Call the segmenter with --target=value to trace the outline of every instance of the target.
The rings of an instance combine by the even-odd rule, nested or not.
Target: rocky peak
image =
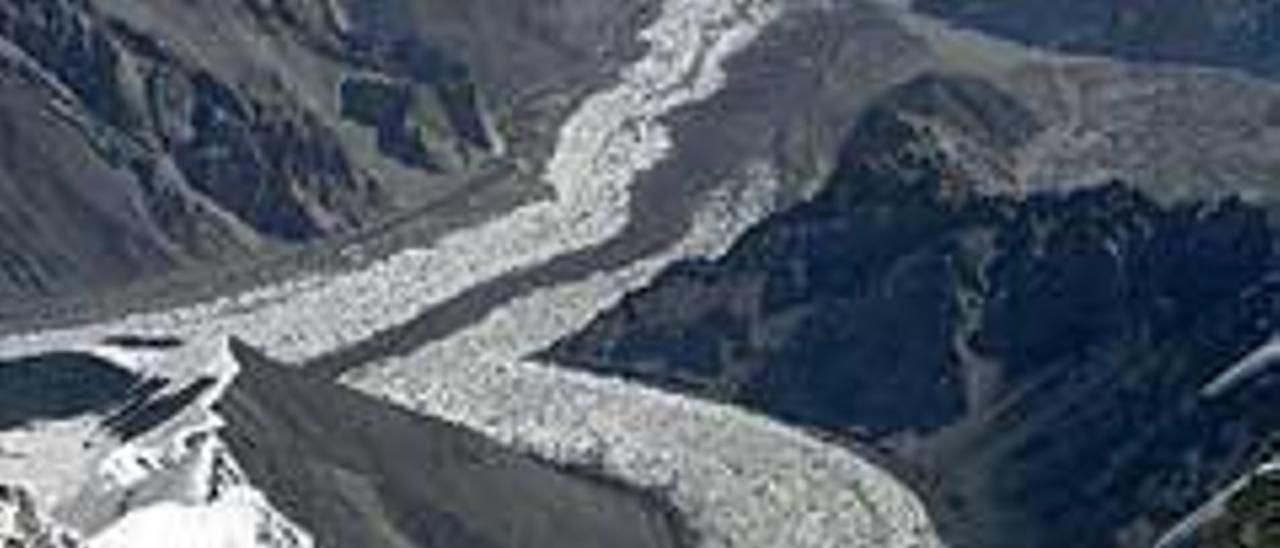
[[[1040,127],[1035,115],[1012,97],[985,80],[965,76],[928,73],[892,90],[867,110],[842,147],[835,181],[856,180],[861,184],[887,178],[898,184],[935,185],[940,194],[953,197],[970,193],[1006,193],[1018,190],[1019,183],[1014,172],[1014,151],[1033,137]]]
[[[32,496],[23,488],[12,485],[0,485],[0,545],[4,548],[79,548],[83,546],[73,535],[42,516]]]

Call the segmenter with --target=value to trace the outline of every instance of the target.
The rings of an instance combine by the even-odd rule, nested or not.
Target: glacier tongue
[[[920,502],[892,477],[849,452],[769,420],[734,409],[698,402],[620,381],[596,378],[522,360],[523,356],[583,325],[594,314],[680,258],[716,254],[751,223],[768,213],[774,176],[766,165],[739,175],[737,196],[712,196],[682,242],[628,267],[525,295],[456,335],[345,381],[367,391],[471,428],[558,462],[593,465],[632,483],[664,489],[697,528],[706,547],[927,547],[939,544]],[[235,334],[283,359],[301,359],[332,351],[404,322],[482,282],[612,238],[625,226],[636,178],[665,158],[673,142],[663,117],[714,95],[725,83],[725,61],[752,43],[783,12],[778,0],[667,0],[654,24],[643,33],[650,50],[611,87],[587,98],[565,124],[544,177],[557,192],[554,201],[527,206],[491,223],[449,236],[427,249],[409,249],[359,271],[328,277],[314,276],[189,308],[128,317],[115,322],[0,339],[0,355],[56,350],[115,333],[162,333],[209,345]],[[234,482],[206,500],[163,497],[99,532],[97,548],[112,548],[173,534],[167,524],[197,519],[219,524],[215,532],[233,540],[250,527],[284,527],[280,542],[309,541],[259,502],[249,487]],[[115,483],[137,487],[155,478],[154,470],[182,461],[151,444],[119,452],[110,469]],[[159,438],[196,440],[215,423],[190,416]]]
[[[741,180],[742,191],[730,201],[714,199],[698,214],[692,234],[673,250],[616,272],[602,273],[585,281],[536,292],[513,303],[481,323],[454,336],[345,379],[354,387],[389,399],[411,409],[468,427],[506,443],[558,462],[595,468],[629,483],[663,491],[698,533],[700,547],[876,548],[941,547],[922,502],[893,477],[845,449],[821,441],[769,419],[742,410],[670,394],[619,379],[609,379],[521,359],[590,320],[599,309],[610,305],[624,288],[641,286],[666,264],[686,253],[716,255],[748,224],[721,209],[751,210],[754,200],[768,199],[772,180],[765,169]]]
[[[941,546],[921,502],[894,478],[842,448],[829,445],[770,420],[739,410],[667,394],[620,380],[604,379],[522,359],[578,328],[630,290],[642,287],[665,266],[686,257],[716,255],[769,211],[777,176],[765,163],[727,183],[699,207],[690,233],[670,248],[621,269],[524,295],[471,327],[406,356],[368,367],[346,379],[350,384],[419,411],[467,426],[507,443],[560,462],[595,467],[631,483],[663,490],[698,532],[700,545],[707,548],[739,546],[804,548]],[[721,63],[756,37],[781,8],[776,2],[672,0],[644,36],[653,47],[614,88],[587,99],[565,125],[547,176],[551,180],[632,180],[660,158],[670,144],[660,115],[714,94],[725,83]],[[602,196],[606,203],[627,203],[624,196]]]

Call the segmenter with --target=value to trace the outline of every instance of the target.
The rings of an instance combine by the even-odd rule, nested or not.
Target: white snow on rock
[[[311,542],[273,511],[260,492],[237,485],[210,503],[201,505],[186,505],[166,501],[131,512],[102,533],[87,541],[87,548],[262,548],[299,548],[311,546]]]
[[[29,489],[13,485],[0,485],[0,546],[7,548],[78,548],[82,546],[78,537],[60,526],[39,511]]]
[[[86,548],[161,548],[312,548],[314,543],[309,534],[277,511],[262,492],[250,485],[227,448],[214,434],[195,441],[188,467],[173,465],[184,472],[176,479],[165,477],[165,469],[154,470],[151,477],[135,483],[132,493],[143,493],[144,501],[132,505],[130,510],[112,521],[86,541]],[[159,492],[150,489],[148,483],[158,483],[162,486]]]
[[[217,433],[224,423],[211,409],[240,370],[224,340],[194,345],[175,351],[125,349],[106,345],[84,347],[77,350],[106,359],[145,378],[164,378],[181,387],[201,377],[217,378],[217,382],[193,403],[164,423],[128,442],[122,442],[102,427],[103,415],[92,414],[0,431],[0,540],[17,539],[32,547],[79,546],[101,548],[164,546],[190,548],[310,548],[310,536],[276,512],[248,482]]]
[[[1223,395],[1234,388],[1276,367],[1280,367],[1280,335],[1258,348],[1224,371],[1201,390],[1202,397],[1213,398]]]
[[[80,512],[108,501],[123,505],[118,495],[125,492],[130,510],[87,540],[87,548],[141,548],[181,546],[185,548],[312,548],[313,542],[308,534],[273,508],[263,495],[250,484],[218,433],[225,421],[212,410],[241,370],[225,339],[196,345],[181,353],[188,368],[217,379],[214,387],[200,395],[196,402],[156,429],[114,451],[101,463],[97,480],[71,506]],[[168,360],[164,364],[169,372],[183,365]],[[200,363],[204,367],[191,367],[190,363]]]

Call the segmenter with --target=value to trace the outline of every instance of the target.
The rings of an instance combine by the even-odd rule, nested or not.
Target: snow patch
[[[88,548],[171,548],[178,546],[185,548],[302,548],[312,546],[311,542],[272,510],[262,494],[250,488],[237,485],[209,504],[194,506],[170,502],[164,502],[132,512],[86,543]]]
[[[1218,397],[1230,391],[1235,387],[1250,380],[1272,368],[1280,366],[1280,336],[1277,336],[1230,367],[1201,389],[1201,396],[1210,399]]]

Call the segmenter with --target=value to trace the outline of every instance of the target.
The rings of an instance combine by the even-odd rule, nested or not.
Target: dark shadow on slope
[[[654,497],[560,469],[512,452],[472,432],[409,412],[327,381],[318,380],[272,362],[244,344],[234,343],[233,348],[244,369],[217,408],[228,421],[225,437],[253,483],[266,492],[273,503],[312,534],[320,547],[400,546],[466,548],[664,548],[682,546],[686,536],[671,511]]]
[[[142,382],[140,377],[106,360],[82,353],[60,352],[8,361],[0,361],[0,431],[24,426],[33,422],[69,419],[83,414],[104,411],[133,397]]]
[[[113,414],[104,421],[104,425],[117,437],[126,441],[131,440],[163,424],[193,403],[217,383],[214,379],[205,377],[193,381],[174,393],[136,400]],[[168,383],[156,379],[148,381],[150,387],[149,396]]]
[[[151,336],[127,334],[107,336],[102,340],[103,344],[129,349],[167,350],[180,347],[186,343],[180,338],[168,336]]]

